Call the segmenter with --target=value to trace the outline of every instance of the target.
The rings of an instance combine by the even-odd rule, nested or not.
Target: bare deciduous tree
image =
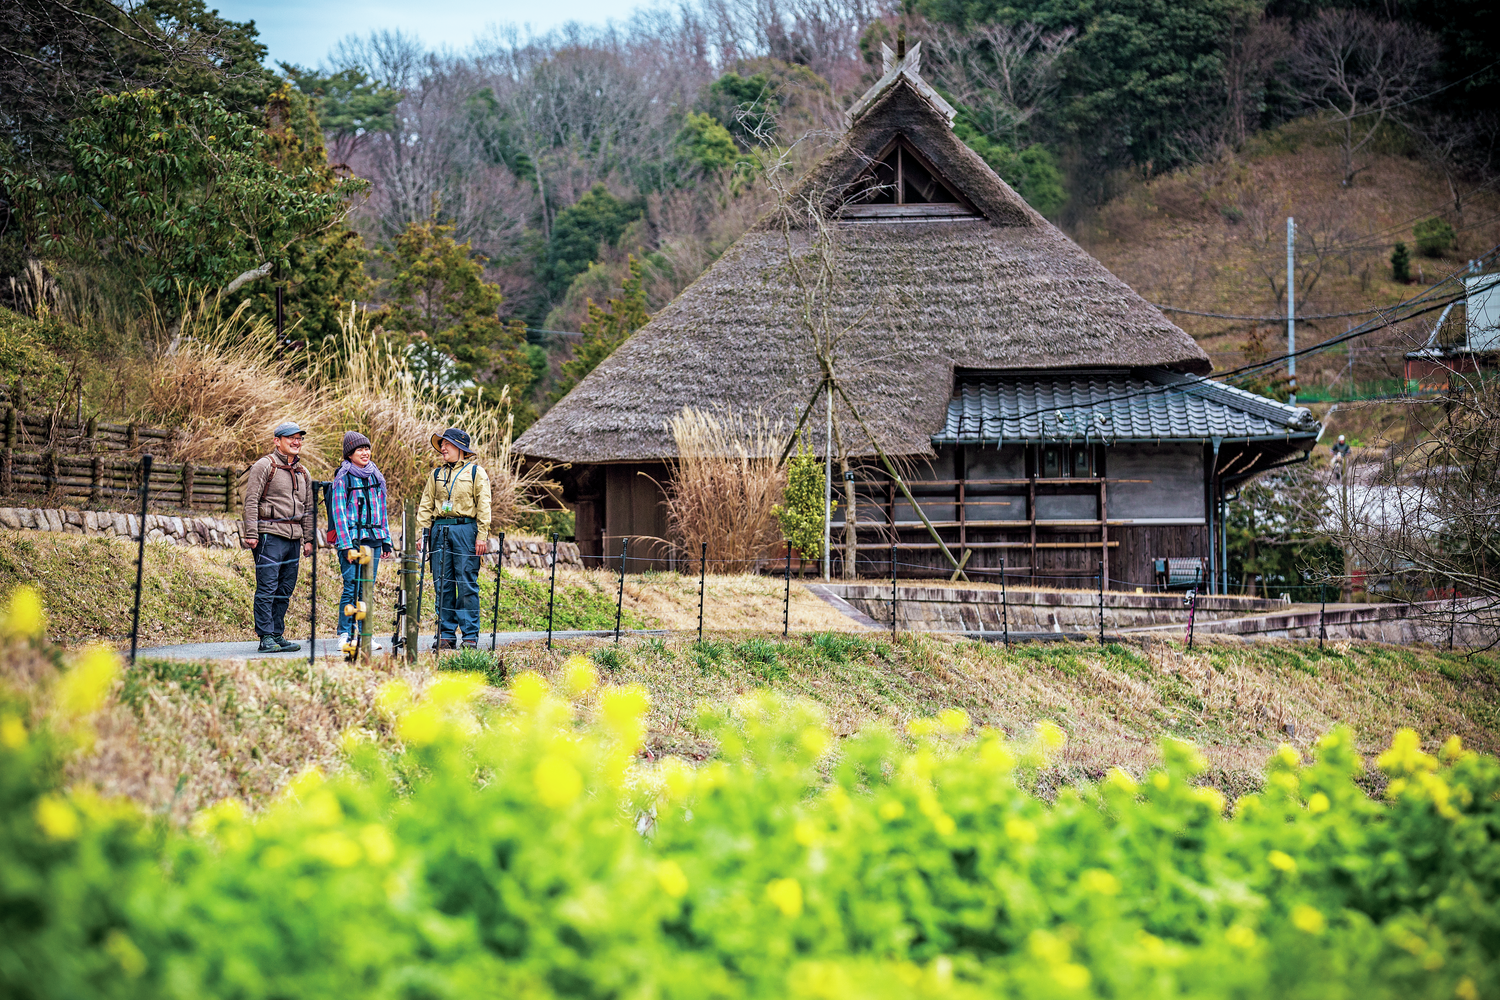
[[[1358,10],[1337,9],[1322,11],[1299,29],[1295,66],[1305,88],[1304,97],[1310,107],[1320,111],[1340,145],[1344,186],[1348,186],[1369,164],[1356,165],[1363,151],[1394,112],[1420,96],[1429,79],[1439,48],[1434,36],[1411,24],[1381,20]]]
[[[1057,86],[1056,63],[1071,48],[1077,33],[1073,27],[1050,32],[1033,23],[1014,25],[997,23],[976,24],[962,31],[945,24],[930,23],[919,26],[924,40],[924,55],[933,74],[952,95],[972,110],[975,126],[990,136],[1000,138],[1021,128],[1034,116]]]

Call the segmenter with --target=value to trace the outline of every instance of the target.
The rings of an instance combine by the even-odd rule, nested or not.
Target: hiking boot
[[[279,644],[280,651],[285,652],[292,652],[299,651],[301,647],[300,643],[289,642],[285,640],[283,636],[279,635],[274,637],[275,641]]]
[[[477,639],[469,639],[467,638],[462,641],[462,649],[477,649]]]
[[[455,650],[457,647],[454,639],[450,638],[440,638],[434,646],[434,651],[442,651]]]
[[[278,653],[282,651],[282,648],[276,637],[271,635],[262,636],[257,652],[266,653]]]

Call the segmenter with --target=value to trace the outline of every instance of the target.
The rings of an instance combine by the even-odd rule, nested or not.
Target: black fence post
[[[132,665],[136,662],[143,578],[144,548],[146,536],[146,521],[148,512],[150,476],[154,457],[146,453],[141,459],[141,511],[138,542],[138,550],[131,643],[130,661]]]
[[[892,641],[894,646],[897,635],[897,618],[898,612],[897,599],[897,542],[893,539],[890,549],[891,579],[892,589],[891,609],[892,619]]]
[[[614,642],[618,645],[620,637],[622,619],[623,599],[623,584],[625,572],[629,537],[627,536],[622,539],[622,546],[619,565],[619,576],[617,598],[617,611]]]
[[[492,637],[491,652],[495,651],[497,647],[498,615],[500,596],[501,582],[503,578],[503,567],[505,532],[501,531],[496,554],[496,567],[495,594],[492,615]]]
[[[1319,650],[1323,650],[1326,637],[1325,617],[1326,615],[1326,585],[1320,582],[1320,606],[1319,629]]]
[[[1201,583],[1202,569],[1201,562],[1196,574],[1194,587],[1184,596],[1184,603],[1189,606],[1189,620],[1187,630],[1187,647],[1190,651],[1193,646],[1193,636],[1198,588]]]
[[[791,557],[792,545],[787,541],[784,581],[783,636],[788,638],[789,632],[789,610],[790,576]]]
[[[704,597],[706,586],[706,554],[707,544],[705,540],[701,543],[700,558],[700,580],[698,618],[698,642],[702,644],[704,611]]]
[[[550,651],[553,647],[553,622],[555,591],[556,561],[557,545],[559,532],[552,532],[552,547],[549,588],[548,625],[547,649]]]
[[[1450,627],[1448,639],[1448,648],[1450,651],[1454,648],[1456,627],[1456,620],[1458,593],[1456,582],[1450,577]]]

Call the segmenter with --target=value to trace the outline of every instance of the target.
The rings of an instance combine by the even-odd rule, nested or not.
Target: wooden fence
[[[67,419],[54,413],[27,413],[5,403],[3,412],[3,447],[10,450],[35,453],[62,452],[77,454],[92,454],[100,452],[133,452],[169,441],[175,433],[171,430],[133,424],[116,424],[101,422],[94,417],[82,422]]]
[[[91,504],[132,507],[140,503],[141,465],[140,459],[117,458],[99,454],[88,456],[64,456],[52,451],[39,454],[16,453],[7,449],[0,453],[0,494],[31,492],[52,496],[85,499]],[[236,468],[154,462],[151,475],[150,500],[189,509],[235,512],[243,478]]]

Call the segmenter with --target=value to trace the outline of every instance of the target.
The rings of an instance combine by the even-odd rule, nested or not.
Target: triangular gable
[[[1044,227],[1048,224],[973,151],[957,137],[951,126],[951,108],[915,72],[920,46],[916,46],[856,104],[850,115],[854,122],[836,147],[815,166],[799,187],[799,195],[815,190],[823,200],[823,211],[837,215],[859,183],[900,141],[919,156],[924,168],[937,177],[959,202],[972,208],[963,217],[979,216],[996,226]],[[768,228],[777,224],[774,218],[766,218],[759,228]]]

